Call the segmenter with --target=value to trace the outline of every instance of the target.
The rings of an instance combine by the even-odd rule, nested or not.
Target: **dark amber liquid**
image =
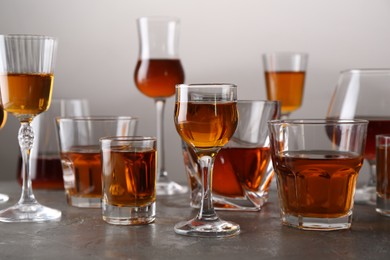
[[[52,74],[8,74],[4,75],[0,75],[1,102],[4,109],[18,117],[20,115],[32,117],[47,110],[50,105],[53,81],[54,78]]]
[[[138,152],[114,151],[110,152],[110,160],[103,165],[104,169],[104,185],[105,197],[110,205],[121,206],[145,206],[155,201],[156,167],[156,150],[149,150],[147,151]]]
[[[179,59],[143,59],[138,61],[136,67],[135,71],[134,76],[135,83],[138,89],[145,95],[154,98],[165,97],[169,97],[175,94],[175,88],[176,84],[184,83],[184,72],[183,68]]]
[[[273,157],[274,168],[277,175],[279,196],[282,200],[282,209],[286,214],[299,215],[305,217],[326,217],[333,218],[346,215],[352,209],[355,186],[358,174],[363,162],[363,157],[354,154],[338,152],[333,154],[326,151],[299,151],[301,152],[287,153]]]
[[[67,187],[66,192],[71,196],[98,198],[102,197],[101,164],[101,156],[100,151],[98,147],[90,147],[90,150],[75,149],[70,152],[61,153],[61,158],[63,166],[63,171],[72,171],[74,178],[74,183],[73,187]],[[70,163],[72,166],[68,167]]]
[[[267,96],[268,100],[279,100],[281,103],[281,110],[282,114],[287,114],[299,108],[302,104],[304,88],[305,72],[281,71],[276,72],[265,72],[265,76],[267,92]]]
[[[31,175],[32,187],[35,189],[64,189],[64,186],[62,170],[61,161],[58,155],[39,155],[32,164],[36,166],[31,169]],[[19,155],[17,170],[17,179],[20,185],[22,185],[22,159]]]
[[[267,177],[267,167],[270,160],[270,147],[248,148],[237,148],[229,147],[227,148],[222,148],[217,155],[215,161],[213,171],[213,181],[212,186],[214,192],[220,195],[228,197],[241,197],[245,196],[244,190],[258,192],[261,184],[266,192],[269,188],[271,177],[266,184],[264,182]]]
[[[176,128],[179,134],[186,143],[191,144],[193,147],[206,149],[214,147],[221,147],[227,143],[233,134],[237,126],[238,116],[236,105],[236,102],[222,102],[218,103],[206,102],[177,102],[175,108],[175,122]]]
[[[387,199],[390,199],[390,146],[380,145],[377,149],[376,161],[377,177],[377,193],[379,197]]]
[[[376,141],[375,136],[381,134],[390,134],[390,118],[367,118],[359,117],[359,119],[365,119],[369,121],[369,123],[367,129],[367,135],[365,151],[365,158],[370,161],[374,162],[376,157],[375,153],[376,147]]]

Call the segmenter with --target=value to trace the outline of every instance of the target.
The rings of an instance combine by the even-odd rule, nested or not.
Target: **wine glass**
[[[301,107],[303,98],[305,77],[308,59],[308,54],[304,53],[284,52],[278,52],[276,53],[263,54],[263,61],[266,85],[267,95],[267,100],[279,100],[281,103],[281,118],[289,118],[290,113]]]
[[[335,89],[328,108],[327,117],[333,119],[365,119],[369,121],[367,132],[367,137],[365,151],[365,158],[369,165],[370,171],[368,182],[361,188],[356,188],[355,199],[356,202],[374,204],[376,199],[376,176],[375,136],[379,134],[385,134],[390,133],[390,114],[389,110],[390,104],[390,69],[349,69],[341,72]]]
[[[0,129],[3,128],[7,120],[7,113],[0,104]],[[3,203],[9,200],[9,196],[5,194],[0,194],[0,203]]]
[[[192,148],[197,157],[202,177],[202,196],[201,203],[198,215],[191,220],[178,223],[174,228],[175,232],[182,235],[212,237],[221,237],[232,236],[238,234],[240,230],[239,225],[220,219],[215,212],[212,201],[212,170],[216,155],[220,150],[229,140],[235,132],[238,123],[237,100],[237,89],[235,85],[229,84],[195,84],[189,85],[181,84],[176,86],[176,95],[175,114],[174,119],[176,128],[183,141]]]
[[[0,86],[1,102],[5,110],[17,117],[21,124],[18,135],[18,138],[23,160],[23,181],[21,198],[15,205],[0,211],[0,221],[7,222],[40,222],[59,219],[62,216],[60,211],[43,206],[38,203],[33,194],[30,175],[31,175],[30,169],[31,163],[30,156],[34,137],[34,133],[31,124],[35,116],[45,111],[50,107],[52,88],[54,78],[53,73],[57,42],[56,38],[38,35],[0,35]]]
[[[134,80],[137,87],[144,95],[154,99],[157,113],[157,148],[158,152],[157,175],[157,195],[168,195],[179,194],[187,192],[188,188],[180,185],[177,183],[169,180],[165,165],[164,130],[164,111],[166,99],[175,94],[175,85],[184,82],[184,71],[178,54],[179,36],[179,19],[171,17],[142,17],[137,20],[137,25],[140,43],[139,57],[134,74]]]

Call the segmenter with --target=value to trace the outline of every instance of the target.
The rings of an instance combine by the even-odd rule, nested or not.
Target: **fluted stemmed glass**
[[[178,54],[179,40],[179,19],[172,17],[142,17],[137,20],[137,24],[140,46],[139,53],[139,57],[134,74],[134,80],[137,87],[144,95],[154,99],[156,107],[157,117],[157,149],[158,153],[157,172],[157,195],[168,195],[179,194],[187,192],[188,188],[170,180],[165,165],[164,128],[164,111],[167,98],[174,95],[175,91],[175,85],[184,82],[184,71]]]
[[[369,165],[369,175],[368,182],[356,189],[355,198],[355,202],[372,204],[376,204],[376,141],[375,136],[379,134],[386,134],[390,133],[390,114],[389,110],[390,104],[390,69],[351,69],[340,72],[338,81],[328,108],[327,117],[333,119],[364,119],[369,121],[367,132],[367,137],[365,151],[365,158]]]
[[[21,124],[18,135],[18,138],[23,161],[23,181],[21,198],[15,205],[0,211],[0,221],[5,222],[40,222],[59,219],[62,216],[60,211],[46,207],[38,203],[32,191],[30,166],[31,166],[30,156],[34,137],[34,133],[31,124],[35,116],[47,110],[50,106],[53,82],[54,77],[53,74],[55,59],[57,42],[56,38],[47,36],[33,35],[0,35],[0,96],[3,107],[6,111],[17,117]]]
[[[181,84],[176,86],[176,98],[174,119],[176,128],[183,141],[187,143],[193,150],[197,157],[200,168],[202,179],[202,194],[201,203],[198,215],[193,219],[176,224],[174,228],[175,232],[182,235],[210,237],[221,237],[232,236],[238,234],[240,230],[239,225],[232,222],[225,221],[219,218],[214,209],[212,201],[212,170],[214,163],[215,157],[222,147],[227,143],[234,133],[236,129],[238,121],[237,102],[237,86],[230,84],[193,84],[191,85]]]

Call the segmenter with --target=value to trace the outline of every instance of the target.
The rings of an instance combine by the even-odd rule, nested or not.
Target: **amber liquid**
[[[301,152],[286,153],[274,157],[274,168],[277,174],[279,196],[282,201],[282,210],[287,214],[306,217],[319,217],[334,218],[347,215],[353,205],[353,199],[357,177],[363,162],[363,157],[354,154],[338,152],[333,154],[328,151],[299,151]]]
[[[0,129],[3,128],[4,124],[5,125],[7,118],[7,112],[2,108],[4,107],[0,106]]]
[[[268,100],[279,100],[281,103],[281,110],[282,114],[288,114],[294,111],[300,107],[302,103],[303,97],[305,74],[305,72],[281,71],[276,72],[265,72],[265,77],[267,92],[267,96]]]
[[[136,67],[135,71],[134,76],[135,83],[138,89],[145,95],[149,97],[155,98],[164,97],[169,97],[175,94],[175,88],[176,84],[184,83],[184,72],[183,68],[179,59],[143,59],[138,61]]]
[[[213,192],[226,197],[244,197],[245,193],[244,190],[249,191],[258,192],[261,184],[263,190],[267,191],[269,187],[272,178],[268,178],[266,183],[267,175],[267,167],[270,160],[270,147],[248,148],[238,148],[228,147],[226,148],[222,148],[217,155],[215,160],[213,172],[213,180],[212,184]]]
[[[38,157],[31,159],[36,161],[31,164],[36,167],[31,168],[31,175],[32,187],[35,189],[64,189],[64,184],[62,170],[61,161],[58,155],[38,155]],[[17,179],[19,184],[22,185],[22,159],[20,155],[18,159],[17,174]]]
[[[376,154],[375,156],[376,146],[376,141],[375,136],[381,134],[390,134],[390,118],[367,118],[359,117],[359,119],[365,119],[369,121],[369,123],[367,129],[367,134],[365,152],[365,157],[368,161],[375,162]]]
[[[101,167],[101,156],[99,147],[84,147],[83,149],[79,148],[74,148],[69,152],[61,153],[61,158],[64,175],[66,192],[70,196],[90,198],[101,198],[102,194]],[[73,184],[69,186],[69,182],[65,179],[67,174],[72,173]]]
[[[52,87],[54,78],[52,74],[7,74],[5,75],[0,75],[0,84],[1,102],[5,110],[13,114],[17,117],[22,116],[29,118],[31,120],[32,117],[45,111],[49,108],[51,99]]]
[[[381,145],[377,147],[376,165],[377,173],[376,171],[377,181],[377,187],[376,191],[378,196],[385,199],[390,199],[390,159],[388,159],[390,155],[390,146]]]
[[[215,147],[221,147],[227,143],[233,134],[236,128],[238,119],[238,115],[236,106],[236,102],[220,102],[216,103],[208,102],[177,102],[175,106],[175,122],[176,128],[179,134],[186,143],[190,144],[194,147],[204,149],[209,149]]]
[[[110,152],[110,160],[103,165],[104,169],[104,194],[108,204],[120,207],[123,206],[137,206],[139,207],[148,205],[155,201],[156,195],[155,189],[156,181],[156,150],[149,150],[147,151],[138,152],[120,151],[114,151]]]

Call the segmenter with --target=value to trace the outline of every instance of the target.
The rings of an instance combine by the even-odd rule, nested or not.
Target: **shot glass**
[[[376,135],[376,174],[377,178],[376,183],[376,211],[381,214],[390,217],[390,135],[384,135]]]
[[[302,229],[311,230],[330,230],[347,229],[351,227],[356,182],[359,171],[362,167],[367,127],[368,122],[364,120],[274,120],[269,122],[269,127],[271,143],[271,152],[273,165],[277,178],[278,194],[281,213],[282,224]]]
[[[100,139],[102,158],[102,179],[103,189],[102,212],[103,218],[107,223],[119,225],[136,225],[152,223],[155,219],[156,203],[156,175],[157,161],[156,138],[152,137],[123,136],[121,137],[107,137]]]
[[[116,116],[112,117],[108,116],[91,116],[89,117],[56,117],[56,123],[58,132],[61,160],[64,182],[64,186],[68,204],[72,206],[89,208],[94,207],[101,207],[102,192],[101,167],[100,138],[108,136],[135,136],[138,119],[134,117],[120,116]]]
[[[277,119],[280,115],[280,102],[276,101],[254,100],[237,100],[237,107],[239,114],[239,120],[237,128],[233,136],[230,140],[227,145],[223,147],[217,155],[214,163],[212,187],[214,207],[219,210],[254,211],[259,211],[266,202],[268,198],[268,190],[274,174],[271,163],[269,138],[267,124],[268,120]],[[190,197],[190,205],[195,208],[199,208],[201,197],[202,185],[200,167],[197,162],[196,156],[192,149],[182,142],[184,162],[191,190]]]

